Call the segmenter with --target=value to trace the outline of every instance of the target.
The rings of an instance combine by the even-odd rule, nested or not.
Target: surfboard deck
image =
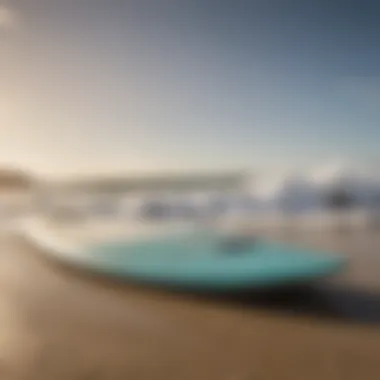
[[[258,288],[268,288],[311,282],[339,272],[346,266],[347,260],[343,256],[302,249],[279,243],[257,238],[252,241],[243,241],[243,244],[233,244],[223,235],[212,233],[171,234],[164,237],[146,237],[136,240],[121,240],[82,246],[69,243],[56,232],[39,224],[29,223],[22,225],[18,230],[30,243],[38,247],[40,251],[62,262],[106,275],[149,284],[181,288],[200,291],[236,291]]]
[[[97,269],[119,277],[126,277],[141,282],[192,289],[207,290],[242,290],[251,288],[274,287],[308,282],[328,276],[338,272],[344,268],[346,261],[345,257],[313,251],[308,251],[280,244],[262,240],[257,240],[253,244],[239,247],[235,250],[230,247],[224,248],[223,244],[214,237],[205,238],[193,237],[174,237],[167,239],[162,239],[133,243],[120,241],[96,246],[91,248],[91,256]]]

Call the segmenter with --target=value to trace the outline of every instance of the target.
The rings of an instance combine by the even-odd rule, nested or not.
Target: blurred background
[[[0,0],[0,208],[1,230],[0,281],[0,354],[4,359],[0,366],[5,379],[182,379],[369,379],[379,379],[380,321],[380,128],[380,71],[380,6],[374,1],[219,0],[182,2],[167,0]],[[151,237],[163,230],[173,232],[189,226],[202,230],[216,223],[231,202],[236,212],[228,214],[233,224],[251,236],[288,244],[305,251],[332,252],[348,260],[347,270],[306,287],[235,295],[190,295],[115,281],[58,265],[46,254],[49,249],[34,245],[19,233],[19,222],[32,221],[75,253],[87,246],[123,238]]]

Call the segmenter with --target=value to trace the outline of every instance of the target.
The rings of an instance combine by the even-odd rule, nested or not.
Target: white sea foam
[[[355,199],[355,205],[346,212],[351,224],[356,225],[363,225],[368,217],[368,210],[373,212],[374,208],[372,203],[375,195],[380,196],[380,181],[376,174],[367,168],[339,163],[333,163],[302,173],[288,173],[280,176],[266,175],[255,177],[248,189],[248,193],[250,197],[249,207],[240,207],[224,216],[222,222],[226,224],[238,223],[264,227],[282,226],[296,223],[299,228],[330,228],[340,217],[331,212],[326,205],[326,193],[337,186],[343,186]],[[141,206],[148,198],[142,194],[131,196],[127,194],[121,198],[122,211],[117,214],[99,218],[90,215],[82,220],[65,220],[48,216],[48,220],[55,220],[55,224],[64,232],[64,226],[72,226],[68,229],[75,235],[75,231],[81,231],[82,236],[88,234],[92,236],[90,240],[98,236],[102,239],[104,235],[120,234],[138,236],[142,230],[153,233],[164,228],[181,228],[181,226],[202,226],[207,218],[207,213],[202,218],[191,218],[186,222],[180,218],[166,218],[163,223],[144,223],[139,212]],[[216,193],[196,192],[198,193],[184,195],[182,200],[190,201],[196,209],[203,210],[213,199]],[[80,203],[72,202],[77,208],[79,203],[86,204],[92,195],[82,196]],[[178,196],[167,194],[165,198],[169,201],[178,200]],[[12,204],[18,205],[20,200],[14,199]],[[209,221],[213,222],[212,216]]]

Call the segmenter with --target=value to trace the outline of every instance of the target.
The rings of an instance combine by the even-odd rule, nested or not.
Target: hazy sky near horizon
[[[292,0],[194,0],[190,1],[162,0],[0,0],[0,163],[13,163],[46,173],[68,173],[78,171],[141,171],[247,167],[255,169],[301,167],[337,157],[349,158],[354,161],[380,160],[380,6],[377,1]]]

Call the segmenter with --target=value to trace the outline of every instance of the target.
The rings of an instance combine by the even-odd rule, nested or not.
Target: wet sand
[[[353,379],[379,380],[380,373],[380,234],[353,233],[346,235],[319,233],[271,233],[271,236],[304,245],[342,252],[350,257],[351,265],[346,274],[312,287],[293,291],[218,297],[210,295],[196,296],[161,291],[113,281],[68,269],[48,260],[21,240],[8,236],[1,238],[0,273],[0,378],[41,380],[80,379],[92,380],[109,379],[221,380],[300,379]]]

